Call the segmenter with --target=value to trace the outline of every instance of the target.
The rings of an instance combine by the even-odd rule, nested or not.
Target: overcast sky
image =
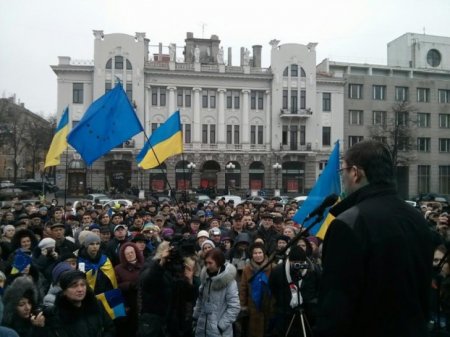
[[[70,56],[74,59],[93,59],[93,29],[104,30],[105,34],[118,32],[132,35],[136,32],[145,32],[153,45],[162,42],[165,46],[172,42],[182,47],[187,31],[193,32],[195,37],[201,37],[203,25],[205,38],[213,34],[218,35],[225,50],[229,47],[233,47],[233,64],[238,65],[238,51],[241,46],[249,48],[255,44],[263,45],[263,66],[270,65],[268,41],[276,37],[282,43],[299,43],[318,42],[317,53],[317,64],[325,57],[335,61],[386,64],[386,43],[407,32],[424,33],[432,35],[450,36],[450,0],[325,0],[305,1],[285,0],[269,1],[231,0],[223,1],[197,0],[193,1],[177,0],[166,1],[122,0],[0,0],[0,94],[7,97],[14,93],[31,111],[48,115],[56,112],[56,76],[49,66],[58,63],[57,56]]]

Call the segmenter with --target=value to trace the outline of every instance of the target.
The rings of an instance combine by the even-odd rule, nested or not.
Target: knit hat
[[[292,261],[302,261],[306,260],[306,253],[300,246],[294,245],[290,248],[289,256],[289,260]]]
[[[174,234],[174,230],[172,228],[166,227],[167,228],[163,228],[161,232],[161,236],[164,238],[166,238],[172,236]]]
[[[308,238],[307,236],[307,240],[311,243],[313,243],[317,246],[319,246],[319,241],[317,237],[313,236],[309,236]]]
[[[99,242],[101,241],[99,236],[93,233],[89,233],[85,236],[83,244],[86,248],[91,244],[97,242],[101,243]]]
[[[65,290],[74,283],[81,279],[86,280],[86,274],[78,270],[68,270],[70,271],[66,271],[61,274],[59,280],[59,284],[62,290]]]
[[[56,242],[54,239],[50,238],[44,238],[39,242],[38,246],[40,249],[55,248]]]
[[[71,266],[66,262],[58,262],[60,263],[56,264],[52,271],[52,280],[53,284],[57,284],[59,281],[60,277],[63,272],[72,270]]]
[[[214,247],[215,249],[215,244],[210,240],[208,239],[204,241],[201,245],[201,249],[203,250],[204,245],[207,244],[211,245],[213,249]]]
[[[199,237],[204,237],[209,238],[209,234],[206,230],[203,230],[199,231],[197,235],[197,239],[201,238]]]
[[[287,242],[285,243],[289,243],[290,239],[291,238],[286,235],[280,235],[277,237],[277,241],[281,240]]]
[[[12,225],[6,225],[3,229],[3,233],[4,235],[7,231],[7,230],[11,229],[15,229],[16,228]]]
[[[93,224],[89,226],[89,231],[93,231],[91,230],[96,229],[100,230],[100,226],[97,224]]]

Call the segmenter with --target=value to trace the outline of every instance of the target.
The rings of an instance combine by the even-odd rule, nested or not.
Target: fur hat
[[[59,283],[62,290],[66,290],[69,286],[81,279],[86,280],[86,274],[78,270],[69,270],[71,271],[66,271],[61,274],[59,279]]]
[[[32,306],[38,304],[38,292],[34,284],[32,279],[27,276],[21,276],[17,277],[5,291],[3,298],[4,307],[4,311],[2,325],[11,326],[16,315],[17,309],[16,309],[19,302],[22,298],[26,298],[30,300]]]

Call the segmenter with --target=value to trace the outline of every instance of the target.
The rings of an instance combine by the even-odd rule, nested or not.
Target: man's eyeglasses
[[[343,174],[341,173],[345,170],[349,170],[353,168],[355,168],[355,170],[358,170],[358,167],[354,165],[352,166],[342,167],[336,171],[340,174]]]

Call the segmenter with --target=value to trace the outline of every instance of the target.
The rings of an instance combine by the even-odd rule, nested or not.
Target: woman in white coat
[[[199,296],[196,303],[193,317],[196,322],[195,337],[233,337],[233,325],[240,311],[240,304],[237,284],[235,279],[236,275],[236,268],[231,264],[225,262],[225,257],[223,253],[220,249],[216,248],[207,252],[205,256],[205,266],[200,274],[201,284],[199,291]]]

